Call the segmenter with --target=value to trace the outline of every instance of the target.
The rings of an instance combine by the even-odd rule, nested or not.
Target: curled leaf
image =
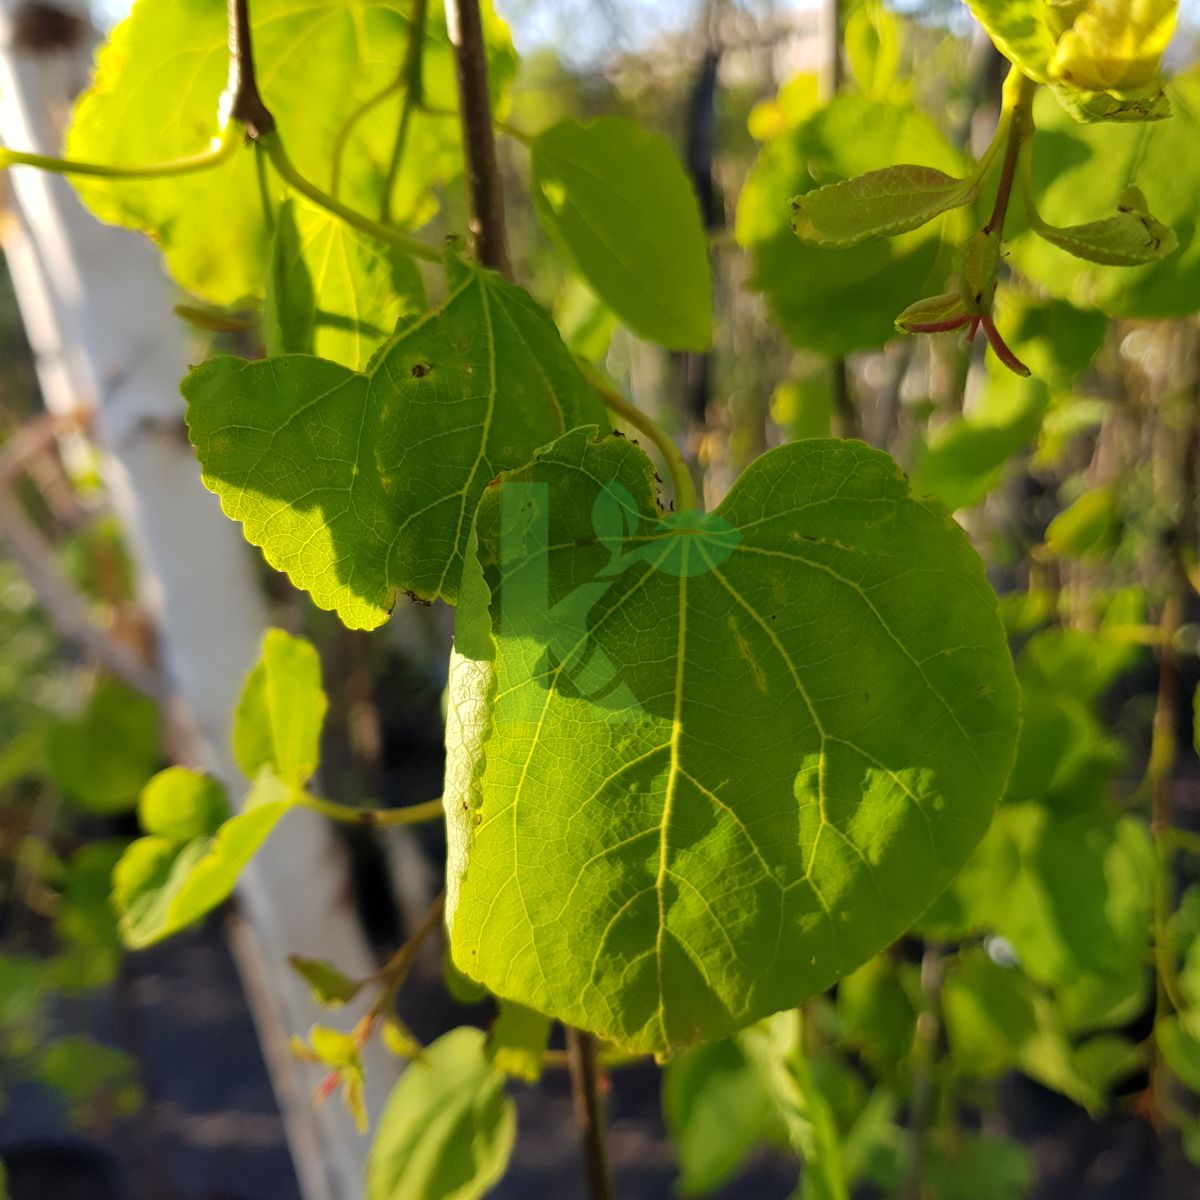
[[[898,331],[906,333],[935,333],[949,331],[965,327],[971,319],[959,291],[919,300],[907,308],[896,318],[895,324]]]
[[[792,199],[792,229],[801,240],[833,247],[846,247],[877,238],[894,236],[914,230],[952,209],[971,203],[978,189],[975,181],[956,178],[932,167],[903,164],[874,171],[811,191]]]
[[[1035,232],[1045,240],[1081,259],[1110,266],[1137,266],[1159,260],[1178,248],[1178,240],[1173,230],[1159,221],[1147,211],[1146,199],[1137,187],[1129,187],[1121,197],[1116,215],[1088,223],[1061,228],[1039,223],[1034,226]]]

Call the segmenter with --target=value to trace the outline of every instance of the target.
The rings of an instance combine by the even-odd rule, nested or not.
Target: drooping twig
[[[934,1089],[934,1076],[941,1033],[941,995],[944,976],[944,958],[942,948],[934,943],[927,943],[922,954],[920,979],[922,998],[922,1009],[918,1016],[915,1039],[912,1095],[908,1119],[909,1135],[900,1200],[920,1200],[923,1193],[922,1184],[933,1111]]]
[[[508,252],[503,195],[497,160],[488,77],[488,65],[480,10],[477,0],[446,0],[445,8],[448,31],[454,51],[465,161],[465,174],[469,217],[474,252],[480,263],[511,279],[512,273]]]

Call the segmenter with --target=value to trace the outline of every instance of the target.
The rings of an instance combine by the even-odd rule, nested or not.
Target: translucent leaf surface
[[[339,186],[341,199],[374,217],[379,212],[404,88],[400,88],[349,126],[354,114],[397,79],[406,49],[409,5],[398,0],[317,0],[299,5],[290,0],[261,0],[251,6],[259,85],[277,120],[290,157],[301,172],[322,187],[331,187],[335,149],[344,140]],[[66,147],[71,157],[121,164],[155,163],[205,151],[218,131],[218,103],[229,76],[225,0],[139,0],[99,53],[95,83],[79,100]],[[211,171],[151,181],[76,179],[83,200],[100,219],[153,233],[176,282],[217,305],[262,294],[271,228],[253,152],[246,149]],[[430,190],[462,170],[457,121],[419,111],[412,116],[405,161],[392,197],[392,216],[401,224],[420,222],[437,207]],[[423,68],[426,102],[442,110],[457,107],[452,58],[438,4],[430,7]],[[504,25],[486,13],[493,87],[503,89],[515,63]],[[278,202],[283,191],[268,169],[268,207]]]
[[[401,252],[383,244],[301,199],[288,199],[276,215],[266,287],[263,318],[266,349],[270,357],[290,353],[314,354],[357,370],[365,368],[373,352],[389,337],[401,316],[417,314],[425,307],[424,283],[415,263]]]
[[[884,168],[818,189],[793,199],[793,230],[802,240],[830,246],[846,247],[877,238],[893,236],[916,229],[951,209],[971,202],[977,189],[970,181],[956,178],[934,168],[904,164]]]
[[[515,1105],[505,1093],[503,1076],[493,1069],[484,1052],[484,1033],[466,1026],[452,1031],[428,1046],[422,1059],[411,1063],[392,1092],[378,1125],[367,1168],[366,1200],[476,1200],[486,1194],[505,1172],[516,1134]]]
[[[448,726],[449,916],[455,962],[493,991],[633,1047],[655,1049],[717,1036],[812,995],[892,941],[943,887],[982,834],[1010,766],[1016,731],[1015,687],[993,596],[962,533],[942,511],[912,500],[892,460],[860,444],[812,440],[775,449],[752,464],[715,513],[660,515],[648,460],[623,438],[590,439],[578,430],[488,491],[477,519],[478,554],[469,559],[457,619]],[[635,530],[618,549],[592,525],[602,493],[622,503]]]
[[[312,643],[278,629],[269,629],[264,636],[260,657],[247,676],[235,713],[232,737],[234,752],[241,770],[251,779],[266,765],[284,782],[299,787],[313,775],[320,758],[320,733],[328,703],[322,687],[320,660]]]
[[[205,484],[220,496],[225,514],[242,523],[246,537],[323,608],[335,609],[349,627],[372,628],[385,621],[399,589],[425,599],[454,599],[473,509],[487,482],[501,469],[525,462],[535,448],[568,429],[603,418],[600,405],[546,314],[528,295],[491,272],[471,270],[454,261],[452,291],[439,309],[403,323],[362,375],[328,361],[297,354],[253,363],[223,355],[194,370],[184,384],[190,434],[201,462]]]
[[[1122,196],[1115,216],[1079,225],[1062,228],[1041,224],[1035,229],[1039,236],[1078,258],[1103,265],[1120,266],[1136,266],[1154,262],[1165,257],[1177,248],[1178,241],[1174,232],[1151,215],[1146,209],[1144,197],[1138,188],[1132,187]]]
[[[712,340],[711,287],[707,241],[694,191],[668,140],[621,118],[604,117],[589,122],[563,121],[536,137],[531,147],[534,194],[539,218],[553,240],[600,297],[632,331],[672,349],[706,350]]]

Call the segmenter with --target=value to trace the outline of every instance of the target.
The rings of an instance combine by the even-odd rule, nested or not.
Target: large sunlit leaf
[[[531,145],[533,186],[538,215],[549,235],[604,302],[634,333],[673,349],[705,350],[712,340],[711,286],[707,240],[695,194],[668,140],[619,117],[604,117],[588,122],[567,120],[541,133]]]
[[[194,370],[184,384],[189,430],[203,469],[203,480],[268,560],[351,627],[372,628],[384,622],[399,590],[427,599],[454,599],[473,509],[485,486],[499,470],[524,463],[536,447],[582,422],[602,420],[601,407],[544,311],[524,292],[491,273],[450,261],[453,290],[439,308],[419,318],[405,320],[363,374],[324,360],[296,354],[254,363],[223,355]]]
[[[250,6],[259,85],[277,120],[287,152],[299,170],[321,187],[331,187],[338,140],[345,141],[338,180],[341,198],[372,217],[379,215],[404,89],[398,88],[350,126],[352,116],[399,77],[407,43],[409,5],[401,0],[258,0]],[[229,75],[226,0],[138,0],[129,17],[115,28],[99,55],[95,83],[78,103],[66,145],[70,157],[120,164],[156,163],[204,151],[218,131],[218,105]],[[268,167],[260,180],[253,150],[238,151],[231,160],[207,172],[148,181],[76,178],[77,189],[92,211],[103,220],[145,230],[154,236],[177,283],[213,303],[226,304],[262,294],[270,239],[270,208],[284,193]],[[462,171],[458,121],[418,109],[411,118],[404,163],[391,198],[391,215],[401,224],[420,223],[436,209],[435,187]],[[453,110],[457,103],[452,57],[439,4],[430,4],[423,67],[426,100],[432,108]],[[493,89],[503,90],[515,64],[505,27],[488,11],[485,15]]]
[[[962,533],[940,509],[913,500],[891,459],[858,443],[812,440],[785,445],[754,462],[713,515],[659,513],[650,463],[628,440],[576,431],[489,490],[481,504],[458,611],[448,726],[449,918],[455,963],[495,992],[633,1047],[655,1049],[717,1036],[804,999],[866,960],[905,929],[957,870],[982,834],[1008,771],[1017,732],[1015,686],[993,596]]]
[[[963,163],[929,119],[904,106],[882,104],[859,97],[841,97],[783,132],[761,150],[739,199],[736,227],[737,240],[750,251],[753,267],[750,286],[764,293],[771,314],[796,346],[832,356],[882,344],[895,335],[894,319],[917,296],[944,291],[951,265],[948,253],[943,254],[939,230],[952,216],[890,239],[844,248],[804,244],[791,232],[788,198],[808,196],[822,186],[892,166],[899,159],[955,177],[962,175]]]
[[[487,1060],[482,1031],[465,1027],[453,1030],[427,1047],[422,1058],[411,1063],[394,1089],[380,1119],[367,1166],[365,1200],[479,1200],[504,1174],[516,1136],[516,1114],[512,1100],[506,1095],[504,1078]]]
[[[966,0],[974,16],[982,24],[998,50],[1030,77],[1041,82],[1048,81],[1049,64],[1055,50],[1058,32],[1051,24],[1047,0]]]

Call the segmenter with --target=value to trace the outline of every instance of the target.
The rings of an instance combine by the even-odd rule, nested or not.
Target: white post
[[[48,409],[64,415],[90,408],[103,456],[104,478],[137,562],[140,595],[158,630],[163,671],[185,717],[187,759],[229,782],[235,799],[242,784],[229,753],[229,720],[245,673],[256,656],[267,616],[251,559],[238,531],[199,482],[199,469],[186,439],[178,384],[190,364],[186,333],[171,309],[175,296],[150,244],[136,234],[102,226],[85,212],[66,180],[21,167],[9,171],[10,200],[17,217],[5,231],[4,245]],[[366,1144],[335,1102],[313,1110],[308,1071],[289,1059],[283,1039],[318,1020],[348,1028],[357,1013],[322,1014],[285,961],[291,951],[330,959],[351,975],[366,975],[376,966],[349,901],[348,861],[322,818],[303,811],[289,815],[242,877],[238,892],[245,920],[233,943],[286,1125],[305,1200],[360,1200]],[[86,81],[94,35],[89,30],[82,45],[37,55],[10,44],[17,0],[0,0],[0,141],[11,147],[57,154],[70,103]],[[394,1060],[377,1046],[367,1050],[368,1110],[376,1117],[398,1072]]]

